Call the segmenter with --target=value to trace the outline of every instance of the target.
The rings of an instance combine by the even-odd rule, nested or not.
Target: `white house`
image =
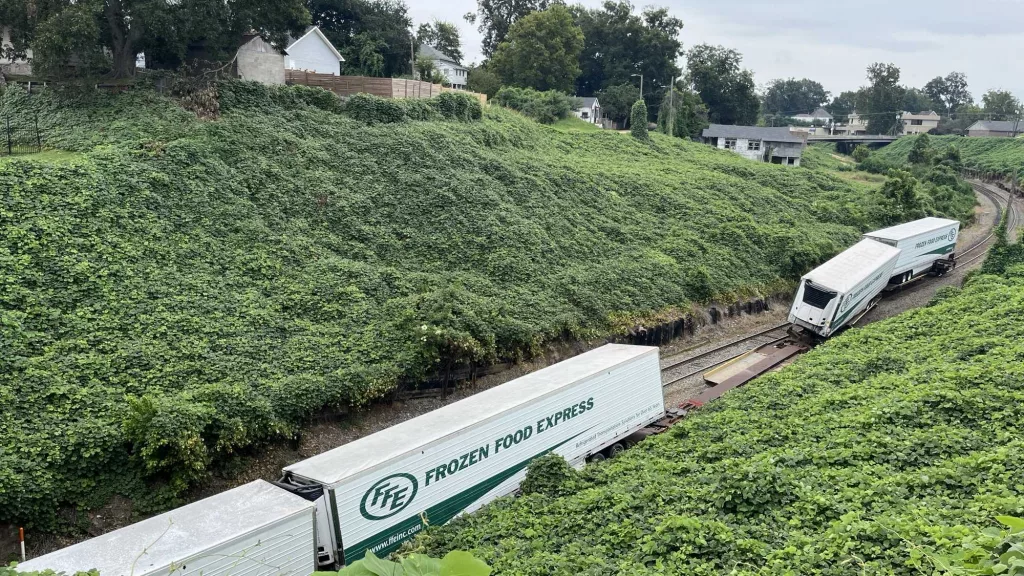
[[[601,125],[601,109],[599,101],[596,97],[586,97],[577,99],[580,101],[580,106],[574,110],[575,116],[589,123]]]
[[[837,135],[862,135],[867,134],[867,119],[861,116],[856,112],[854,112],[849,115],[849,120],[847,124],[835,124],[832,132]]]
[[[285,65],[286,69],[307,71],[316,73],[341,75],[341,67],[345,60],[336,48],[326,37],[318,26],[310,26],[299,38],[290,38],[285,50]]]
[[[942,117],[934,111],[924,111],[916,114],[908,112],[903,112],[902,117],[902,121],[904,125],[904,133],[909,135],[926,133],[933,129],[937,128]]]
[[[827,125],[827,124],[833,120],[833,116],[823,108],[819,107],[810,114],[799,114],[793,117],[795,119],[811,123],[816,121]]]
[[[468,81],[468,75],[469,69],[463,66],[452,58],[446,55],[435,48],[427,45],[421,45],[419,52],[419,56],[423,56],[432,60],[436,69],[442,72],[446,77],[452,88],[459,89],[465,89]]]

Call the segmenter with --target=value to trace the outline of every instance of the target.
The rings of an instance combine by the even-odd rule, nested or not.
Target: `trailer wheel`
[[[610,457],[614,458],[626,450],[626,447],[621,443],[616,443],[611,446],[610,451]]]
[[[606,460],[606,458],[604,454],[600,452],[599,452],[590,456],[588,460],[590,462],[598,462]]]

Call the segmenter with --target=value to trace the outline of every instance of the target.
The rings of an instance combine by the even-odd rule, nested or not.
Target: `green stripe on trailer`
[[[866,297],[862,298],[852,305],[849,308],[845,313],[834,321],[829,327],[830,330],[834,331],[837,327],[841,326],[848,318],[853,311],[864,301]]]
[[[952,253],[955,247],[955,242],[954,244],[950,244],[946,246],[932,251],[923,255],[943,254],[947,254]]]
[[[527,467],[534,460],[549,453],[597,427],[595,425],[554,446],[510,467],[463,491],[429,508],[418,516],[414,516],[373,535],[345,549],[344,557],[347,564],[363,558],[367,550],[371,550],[379,557],[393,552],[403,542],[430,524],[444,524],[499,485]]]

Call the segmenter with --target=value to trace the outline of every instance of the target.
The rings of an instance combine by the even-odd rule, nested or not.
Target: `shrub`
[[[522,494],[540,494],[551,497],[562,496],[573,493],[576,489],[575,481],[578,474],[561,456],[552,453],[539,458],[530,464],[524,480],[521,485]]]
[[[871,154],[870,150],[867,146],[863,145],[857,145],[852,154],[853,159],[858,163],[862,163],[866,161]]]
[[[641,140],[649,140],[648,127],[648,115],[646,103],[641,99],[632,105],[631,116],[631,133],[634,138]]]
[[[558,120],[568,117],[576,105],[575,100],[561,92],[552,90],[551,91],[541,92],[531,88],[522,88],[506,86],[499,90],[494,99],[495,104],[518,111],[539,122],[546,124],[551,124]]]

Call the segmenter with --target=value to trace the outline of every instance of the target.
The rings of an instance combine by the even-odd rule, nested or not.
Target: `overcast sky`
[[[686,48],[703,43],[719,44],[739,50],[744,55],[744,66],[752,70],[759,87],[771,79],[783,77],[809,78],[821,82],[833,95],[865,84],[865,68],[876,61],[895,63],[902,71],[902,84],[921,88],[929,79],[955,71],[964,72],[977,102],[989,88],[1004,88],[1024,98],[1024,0],[863,0],[853,3],[819,0],[660,0],[653,2],[633,2],[639,8],[650,4],[665,6],[685,23],[681,38]],[[481,60],[479,32],[461,18],[465,13],[476,9],[476,0],[406,0],[416,24],[438,18],[456,23],[461,29],[467,63]],[[583,5],[598,7],[601,0],[581,0]]]

